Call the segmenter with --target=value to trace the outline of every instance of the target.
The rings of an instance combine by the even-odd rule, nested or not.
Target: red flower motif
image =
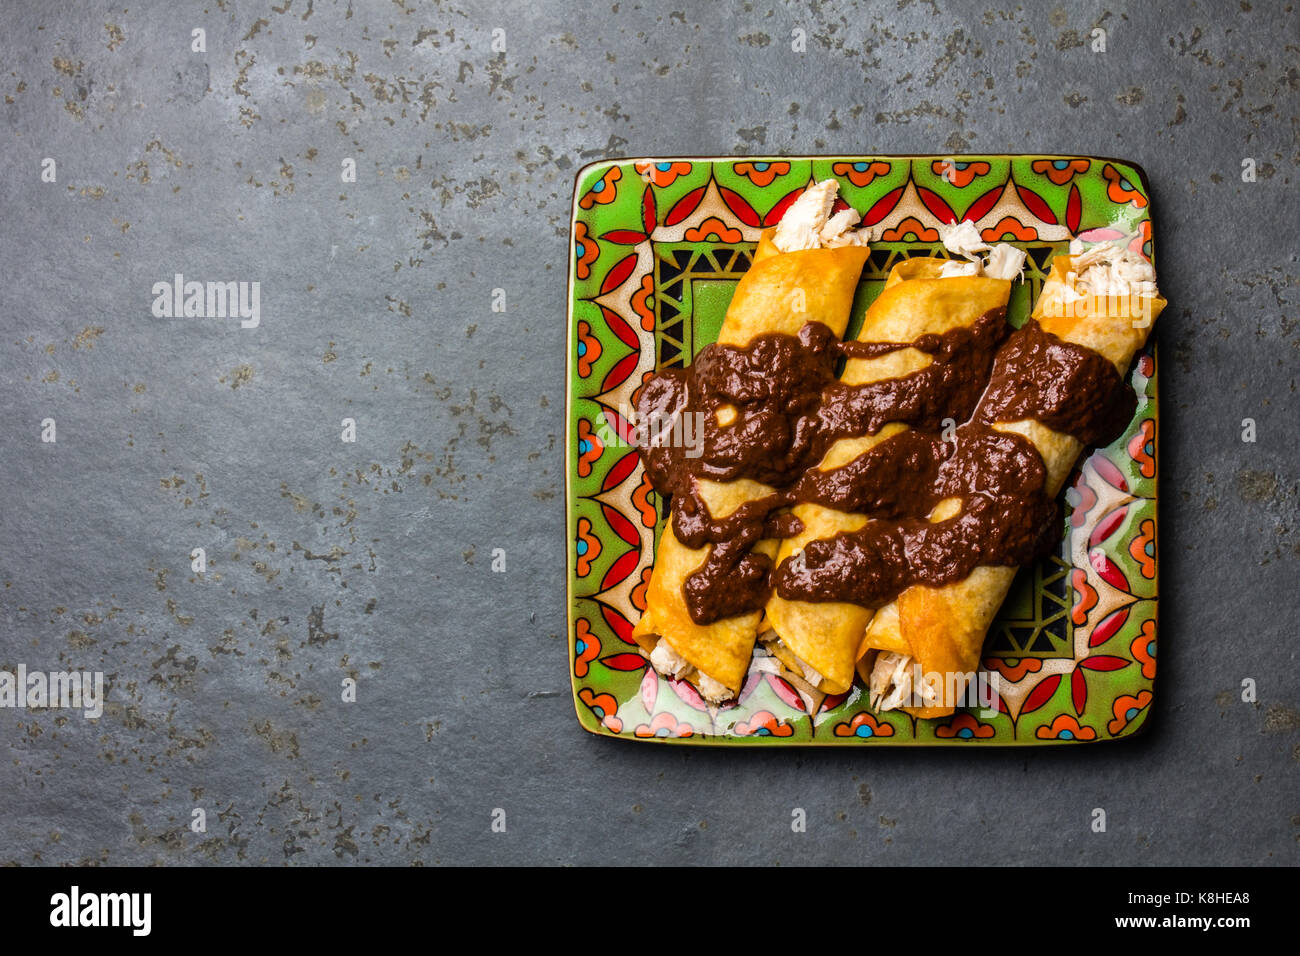
[[[633,494],[632,500],[640,515],[642,525],[646,528],[654,528],[658,519],[658,513],[654,498],[655,494],[648,474],[643,473],[641,483]]]
[[[890,163],[879,161],[870,162],[837,162],[832,165],[832,173],[837,176],[845,176],[854,186],[861,187],[869,185],[875,178],[886,175],[891,171]]]
[[[1034,173],[1046,176],[1055,185],[1063,185],[1076,175],[1086,172],[1090,167],[1090,161],[1085,159],[1063,160],[1044,160],[1033,161],[1031,168]]]
[[[640,317],[642,330],[653,332],[655,325],[655,318],[653,296],[653,276],[648,273],[642,277],[640,288],[631,297],[631,304],[633,311]]]
[[[1147,620],[1142,623],[1141,632],[1133,641],[1130,647],[1130,652],[1136,662],[1141,665],[1142,676],[1149,680],[1154,678],[1156,671],[1156,625],[1154,620]]]
[[[1036,673],[1041,670],[1042,662],[1039,658],[1003,659],[990,657],[984,660],[985,669],[998,672],[1007,682],[1017,683],[1030,673]]]
[[[952,185],[958,188],[963,188],[969,185],[976,177],[987,175],[990,171],[990,165],[984,161],[966,162],[943,160],[934,160],[931,165],[931,170],[934,174],[942,177]]]
[[[1112,736],[1116,736],[1135,719],[1150,703],[1153,698],[1151,691],[1143,690],[1136,697],[1128,695],[1122,695],[1114,701],[1112,711],[1114,719],[1108,722],[1107,727],[1108,731]]]
[[[602,350],[599,340],[592,334],[590,325],[584,320],[579,320],[577,328],[578,334],[577,352],[578,352],[577,360],[579,376],[584,379],[590,375],[593,365],[600,357]]]
[[[639,724],[634,731],[634,735],[639,738],[666,737],[684,738],[693,736],[694,730],[690,723],[680,722],[671,714],[666,712],[662,712],[654,715],[649,724]]]
[[[833,730],[834,737],[857,737],[863,739],[893,736],[895,731],[892,725],[880,722],[871,714],[867,712],[860,712],[854,715],[850,722],[836,724]]]
[[[1113,202],[1120,205],[1131,203],[1136,208],[1143,208],[1147,206],[1147,200],[1138,188],[1131,183],[1111,164],[1107,163],[1103,168],[1103,176],[1108,181],[1107,192],[1108,198]]]
[[[617,717],[617,700],[610,694],[597,694],[589,688],[584,687],[579,690],[579,700],[592,711],[605,727],[615,733],[621,733],[623,725],[621,719]]]
[[[1072,506],[1070,521],[1072,527],[1078,528],[1086,524],[1089,512],[1097,503],[1097,497],[1095,492],[1084,479],[1081,472],[1072,488],[1077,497]]]
[[[1077,596],[1071,614],[1071,619],[1074,625],[1081,627],[1087,623],[1087,612],[1097,604],[1098,598],[1096,590],[1088,583],[1086,572],[1078,567],[1071,571],[1071,584]]]
[[[1147,479],[1155,476],[1155,460],[1154,456],[1155,446],[1155,424],[1153,419],[1144,419],[1141,424],[1139,432],[1130,440],[1127,450],[1130,456],[1139,466],[1140,474]]]
[[[734,728],[736,734],[740,736],[763,736],[790,737],[793,733],[793,728],[770,712],[766,710],[760,710],[754,714],[750,722],[740,721]]]
[[[1090,727],[1080,725],[1075,717],[1063,714],[1058,716],[1049,727],[1037,727],[1036,736],[1040,739],[1074,739],[1088,741],[1096,739],[1096,731]]]
[[[1022,224],[1012,216],[1005,216],[996,225],[982,230],[981,237],[986,241],[1005,241],[1008,237],[1012,241],[1030,241],[1039,238],[1036,228]]]
[[[590,422],[584,418],[579,420],[578,450],[579,454],[577,469],[579,477],[586,477],[591,474],[593,465],[603,452],[604,446],[601,440],[593,431]]]
[[[733,170],[737,175],[741,175],[746,177],[757,186],[762,187],[768,186],[778,177],[790,173],[790,164],[786,162],[742,162],[734,165]]]
[[[600,180],[585,194],[579,199],[579,206],[583,209],[589,209],[598,204],[605,205],[615,202],[617,194],[616,184],[621,178],[621,170],[619,166],[611,166],[602,176]]]
[[[602,549],[599,538],[593,534],[591,522],[586,517],[579,517],[577,524],[577,534],[575,539],[576,569],[579,577],[585,577],[590,571],[592,564],[599,555]]]
[[[893,228],[884,231],[881,236],[881,241],[895,242],[900,241],[906,241],[911,237],[913,241],[926,242],[938,242],[940,237],[937,229],[926,226],[914,217],[909,216],[902,220]]]
[[[962,712],[948,722],[936,728],[935,733],[937,738],[946,739],[986,739],[995,736],[995,728],[991,725],[980,722],[970,713]]]
[[[636,163],[634,167],[643,180],[654,186],[663,187],[669,186],[678,178],[691,172],[692,164],[685,162],[676,162],[667,161],[659,162]]]
[[[587,675],[590,663],[597,658],[601,649],[600,641],[591,630],[589,621],[584,618],[579,618],[575,627],[575,651],[574,672],[575,676],[582,678]]]
[[[644,613],[647,606],[647,592],[653,569],[649,565],[642,570],[640,582],[634,586],[630,594],[630,599],[633,606],[638,610]]]
[[[1140,534],[1129,543],[1129,554],[1139,565],[1142,576],[1149,580],[1154,579],[1156,570],[1156,547],[1154,522],[1150,519],[1144,519],[1140,525]]]
[[[575,225],[574,235],[576,264],[576,275],[579,280],[586,280],[591,274],[591,265],[597,260],[599,253],[598,245],[594,239],[588,235],[586,223],[579,220]]]
[[[724,243],[738,243],[742,241],[743,235],[739,229],[728,227],[724,221],[712,216],[707,218],[696,227],[685,230],[684,239],[690,242],[706,241],[711,236]]]

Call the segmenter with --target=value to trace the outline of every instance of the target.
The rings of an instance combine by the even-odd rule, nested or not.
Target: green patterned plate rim
[[[657,369],[686,363],[715,338],[736,283],[747,268],[758,238],[810,182],[835,177],[842,195],[879,233],[859,286],[849,330],[851,336],[896,261],[913,255],[945,255],[937,226],[969,218],[987,240],[1010,241],[1028,253],[1024,282],[1015,286],[1007,314],[1014,324],[1023,323],[1055,255],[1066,251],[1071,236],[1094,242],[1124,238],[1154,260],[1149,187],[1141,167],[1124,160],[1083,155],[708,157],[617,159],[587,165],[576,175],[569,260],[566,401],[567,598],[569,667],[575,708],[581,727],[597,735],[691,745],[960,746],[1054,745],[1118,739],[1147,725],[1154,693],[1157,605],[1157,352],[1151,343],[1136,357],[1129,379],[1138,396],[1137,412],[1122,438],[1084,459],[1067,484],[1061,552],[1021,571],[986,640],[982,668],[999,676],[998,713],[961,709],[948,718],[922,720],[900,712],[872,713],[859,686],[808,713],[797,692],[777,675],[751,673],[736,704],[712,712],[687,683],[662,678],[643,660],[629,634],[640,615],[665,510],[626,437],[635,393]]]

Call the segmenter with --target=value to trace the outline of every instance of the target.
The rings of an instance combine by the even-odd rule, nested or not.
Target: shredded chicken
[[[838,192],[839,184],[837,180],[827,179],[806,189],[785,212],[773,237],[773,244],[781,252],[792,252],[823,248],[834,248],[851,245],[867,245],[871,238],[871,229],[850,230],[862,219],[854,209],[843,210],[832,216],[831,212]]]
[[[940,277],[965,276],[985,276],[997,279],[1010,280],[1019,276],[1023,269],[1026,258],[1025,252],[1008,243],[1001,243],[991,246],[985,242],[972,222],[965,220],[940,228],[940,235],[945,246],[953,255],[965,258],[964,262],[958,259],[945,263],[940,269]],[[980,256],[984,253],[989,253],[985,259]]]
[[[731,689],[695,668],[672,648],[666,640],[661,638],[649,655],[650,662],[657,672],[668,677],[687,680],[694,684],[704,699],[711,704],[721,704],[737,696]]]
[[[1123,296],[1154,297],[1158,294],[1155,269],[1145,257],[1127,248],[1126,239],[1110,243],[1104,243],[1073,254],[1072,268],[1076,275],[1073,290],[1076,296]]]
[[[872,708],[881,711],[893,710],[903,706],[918,703],[927,705],[937,700],[937,692],[923,679],[917,681],[918,669],[912,656],[893,652],[881,652],[877,657],[869,678],[869,695]]]

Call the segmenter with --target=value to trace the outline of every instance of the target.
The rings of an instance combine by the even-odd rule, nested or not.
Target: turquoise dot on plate
[[[581,356],[585,355],[587,351],[587,347],[585,342],[579,342],[578,349],[578,354]]]
[[[580,454],[586,454],[590,449],[590,444],[587,440],[583,439],[579,441],[578,446]]]
[[[592,191],[598,193],[603,191],[606,185],[605,181],[602,179],[595,184]]]
[[[969,728],[964,728],[958,731],[958,736],[964,739],[969,739],[973,737],[973,731]]]
[[[656,169],[665,172],[671,170],[671,163],[663,163],[656,163]]]
[[[585,539],[578,539],[576,543],[576,550],[579,555],[584,555],[587,553],[589,546]]]
[[[1071,740],[1075,738],[1072,732],[1068,730],[1063,730],[1058,735],[1059,739]]]
[[[1154,640],[1147,643],[1146,650],[1148,655],[1154,658],[1156,655],[1156,644]]]
[[[575,647],[576,653],[580,656],[586,649],[587,645],[582,640],[578,639],[579,640],[575,640]]]
[[[765,727],[758,729],[757,734],[761,736],[770,736],[770,731]]]
[[[669,729],[665,727],[660,727],[655,732],[655,737],[668,737],[670,733]]]
[[[855,731],[856,736],[866,739],[872,737],[874,733],[873,729],[867,725],[860,725]]]
[[[964,162],[954,161],[953,165],[957,170],[961,171],[966,169],[969,164]]]
[[[1069,162],[1066,160],[1055,160],[1052,165],[1058,170],[1064,170],[1069,167]]]
[[[1120,183],[1122,187],[1126,190],[1132,191],[1133,187],[1127,179],[1121,177]]]
[[[768,170],[770,164],[763,162],[757,162],[753,164],[754,169],[759,172],[764,172]]]
[[[1126,714],[1126,720],[1132,720],[1139,712],[1138,708],[1129,708]]]
[[[853,165],[853,169],[858,172],[865,172],[868,168],[868,164],[864,162],[855,162]]]

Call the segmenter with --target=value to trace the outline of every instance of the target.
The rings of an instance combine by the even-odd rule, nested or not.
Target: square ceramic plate
[[[1065,252],[1072,234],[1091,242],[1125,237],[1153,259],[1149,191],[1139,166],[1103,157],[1005,156],[937,156],[713,158],[621,160],[591,164],[576,176],[569,269],[566,493],[567,497],[569,665],[580,725],[594,734],[688,744],[886,746],[931,745],[1038,745],[1111,739],[1133,734],[1147,721],[1153,696],[1156,638],[1156,360],[1151,345],[1137,359],[1129,376],[1140,402],[1125,436],[1087,458],[1066,485],[1066,535],[1059,553],[1021,571],[986,641],[983,667],[1002,676],[997,717],[961,710],[949,718],[921,721],[901,712],[873,714],[860,686],[808,713],[795,690],[778,676],[752,673],[736,704],[711,713],[689,684],[660,677],[640,655],[629,634],[641,614],[666,507],[648,484],[635,448],[625,441],[634,393],[659,368],[681,365],[714,340],[738,279],[746,271],[761,229],[775,224],[803,187],[829,176],[840,180],[840,195],[882,232],[862,275],[848,338],[899,258],[945,254],[936,227],[951,220],[971,219],[987,241],[1010,241],[1029,253],[1024,282],[1015,285],[1007,316],[1022,325],[1056,254]]]

